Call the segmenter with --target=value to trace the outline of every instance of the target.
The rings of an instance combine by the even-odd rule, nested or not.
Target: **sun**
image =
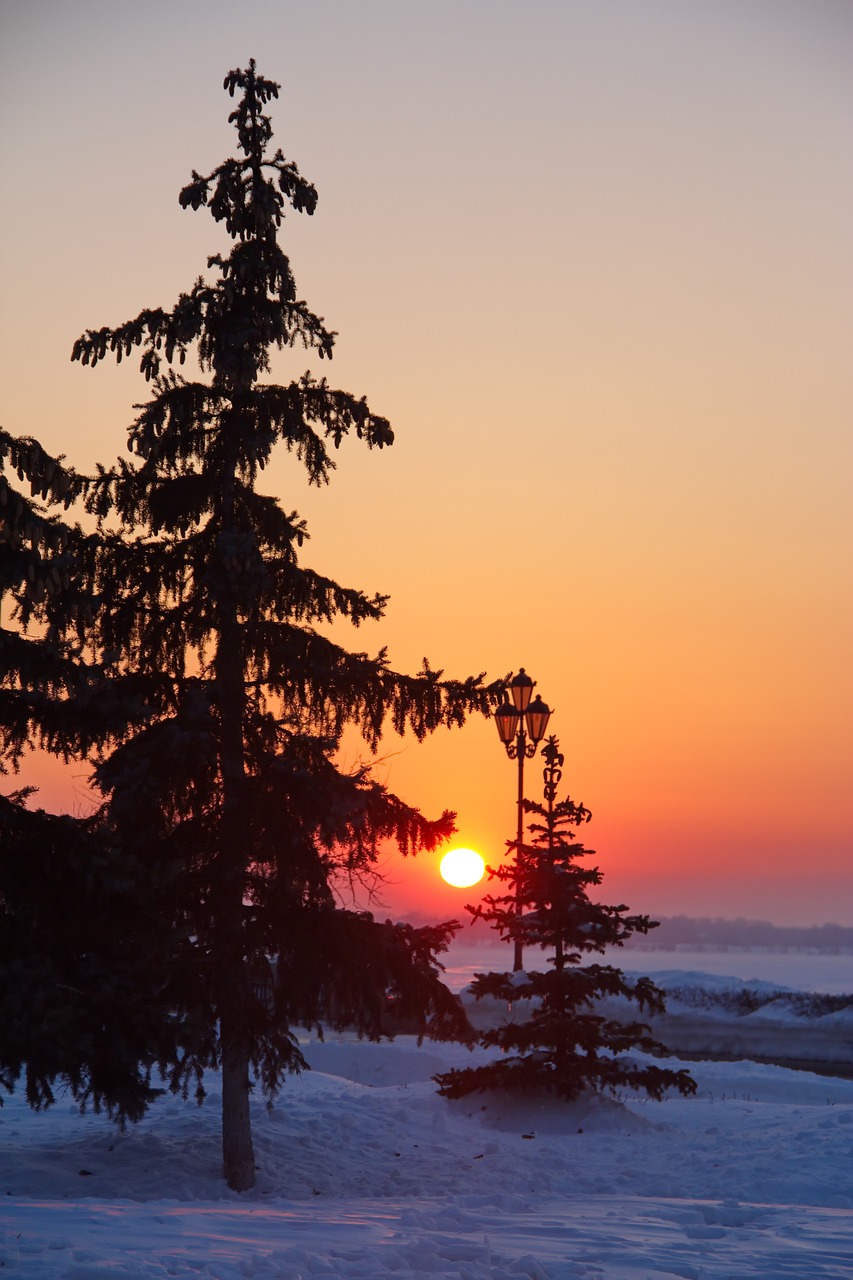
[[[485,862],[479,853],[467,848],[456,848],[445,854],[440,863],[440,873],[444,880],[452,886],[461,888],[470,887],[482,879],[485,871]]]

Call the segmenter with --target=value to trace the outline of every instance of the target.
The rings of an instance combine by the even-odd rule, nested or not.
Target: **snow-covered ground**
[[[608,948],[602,960],[625,970],[649,975],[658,983],[662,975],[673,972],[700,971],[704,981],[718,980],[725,984],[748,983],[751,987],[762,982],[778,989],[792,989],[833,994],[853,992],[853,955],[796,951],[750,950],[694,950],[686,947],[673,950],[627,948]],[[472,939],[471,933],[463,928],[447,955],[446,974],[448,985],[460,991],[470,980],[474,971],[503,967],[508,963],[504,947]],[[537,954],[534,967],[542,967]]]
[[[450,1103],[436,1094],[432,1074],[489,1056],[484,1052],[401,1039],[380,1045],[337,1037],[304,1046],[313,1070],[289,1081],[272,1112],[253,1104],[258,1186],[242,1197],[228,1191],[219,1178],[217,1081],[202,1109],[164,1097],[141,1124],[120,1135],[102,1116],[80,1116],[69,1098],[41,1116],[30,1113],[18,1092],[0,1110],[0,1275],[30,1280],[97,1280],[102,1277],[290,1280],[440,1277],[474,1280],[834,1280],[853,1278],[853,1081],[746,1062],[688,1064],[700,1087],[697,1097],[653,1103],[628,1096],[562,1106],[513,1106],[486,1098]],[[803,1035],[803,1021],[788,1014],[792,1035]],[[776,1009],[774,1029],[786,1018]]]

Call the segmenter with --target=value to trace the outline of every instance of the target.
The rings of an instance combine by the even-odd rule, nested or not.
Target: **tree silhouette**
[[[629,1056],[629,1050],[660,1051],[642,1021],[622,1021],[601,1010],[601,1000],[617,998],[653,1012],[663,1011],[663,993],[646,977],[631,983],[616,966],[581,962],[585,953],[602,953],[607,946],[620,945],[630,936],[655,927],[647,916],[628,915],[626,907],[591,902],[587,892],[603,880],[599,868],[583,866],[579,860],[590,853],[576,838],[575,829],[590,820],[590,811],[568,798],[556,800],[564,759],[553,734],[544,745],[545,805],[525,800],[525,810],[539,819],[529,824],[530,844],[508,843],[518,856],[489,874],[509,887],[506,894],[485,896],[481,905],[468,911],[490,923],[504,939],[548,953],[548,971],[476,973],[471,989],[475,998],[494,997],[515,1009],[520,1002],[529,1002],[530,1014],[526,1021],[511,1019],[481,1035],[482,1044],[502,1050],[504,1057],[479,1067],[455,1070],[436,1076],[440,1093],[452,1098],[487,1089],[552,1094],[569,1101],[588,1089],[615,1092],[622,1087],[639,1088],[658,1099],[671,1087],[687,1095],[697,1088],[688,1073],[636,1062]]]
[[[79,706],[94,675],[85,661],[87,630],[92,621],[93,601],[81,579],[79,553],[84,538],[78,525],[70,525],[64,515],[86,491],[86,482],[60,459],[52,456],[32,437],[15,437],[0,428],[0,605],[14,626],[0,625],[0,771],[18,767],[23,751],[35,744],[67,758],[82,753],[98,736],[92,718],[69,713],[75,698]],[[34,621],[38,622],[35,633],[26,634]],[[18,485],[11,482],[10,473],[17,475]]]
[[[24,786],[0,796],[0,1080],[9,1090],[24,1073],[28,1100],[37,1109],[54,1101],[52,1082],[61,1075],[81,1102],[137,1119],[154,1095],[148,1063],[160,1053],[172,1016],[164,956],[176,950],[170,930],[170,885],[116,849],[97,818],[58,817],[30,807],[35,788]],[[13,625],[0,627],[0,773],[15,773],[33,744],[67,760],[78,759],[132,723],[133,701],[120,675],[112,679],[93,654],[93,622],[97,606],[85,568],[93,549],[93,537],[67,521],[67,512],[87,491],[88,481],[30,437],[18,438],[0,430],[0,599]]]
[[[357,625],[381,618],[387,601],[338,584],[299,563],[306,524],[256,487],[276,444],[298,457],[311,484],[327,484],[335,464],[329,451],[350,434],[379,450],[393,442],[391,426],[359,399],[307,374],[283,386],[265,382],[271,351],[301,345],[331,358],[335,336],[297,295],[289,261],[277,242],[285,207],[312,214],[317,192],[279,150],[270,154],[271,126],[264,109],[279,87],[257,74],[254,61],[226,76],[240,151],[204,177],[195,172],[179,198],[183,208],[207,208],[233,241],[229,254],[208,257],[208,271],[169,309],[149,309],[120,327],[89,330],[74,345],[72,358],[93,366],[110,354],[119,360],[135,353],[152,392],[128,432],[130,459],[98,472],[86,500],[99,522],[100,542],[93,562],[98,646],[120,675],[142,681],[148,720],[101,762],[93,775],[105,798],[100,820],[114,845],[141,865],[172,866],[176,920],[194,943],[173,999],[185,1046],[163,1063],[171,1088],[185,1089],[210,1065],[222,1066],[224,1172],[231,1187],[244,1190],[255,1182],[249,1113],[250,1067],[272,1097],[283,1075],[304,1065],[291,1027],[296,1022],[352,1022],[368,1034],[380,1034],[390,998],[397,1013],[443,1034],[466,1035],[462,1008],[440,983],[437,956],[452,932],[451,924],[417,932],[340,906],[334,890],[339,876],[370,877],[383,841],[394,840],[405,853],[434,847],[453,830],[450,812],[431,822],[380,786],[365,767],[344,774],[335,759],[344,728],[356,724],[373,750],[387,724],[420,737],[488,709],[495,695],[479,676],[453,682],[425,664],[416,677],[393,672],[384,653],[350,652],[315,628],[339,617]],[[192,354],[200,375],[186,378],[179,369]]]

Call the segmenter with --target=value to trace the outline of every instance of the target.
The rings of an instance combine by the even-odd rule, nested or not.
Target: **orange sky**
[[[392,419],[398,443],[381,454],[344,446],[332,487],[309,493],[295,463],[283,456],[263,482],[310,521],[309,562],[343,582],[391,594],[386,622],[352,636],[355,647],[388,647],[398,668],[417,669],[424,654],[449,673],[503,675],[525,665],[554,712],[570,789],[595,815],[585,835],[606,875],[605,889],[637,910],[853,923],[851,836],[851,500],[853,400],[849,355],[853,307],[850,59],[853,9],[833,0],[650,0],[514,4],[493,0],[303,4],[246,0],[242,7],[192,0],[177,5],[5,0],[0,61],[4,226],[0,315],[0,422],[13,433],[33,433],[83,469],[116,456],[145,384],[132,367],[85,369],[68,361],[77,334],[174,301],[220,244],[210,217],[180,211],[176,194],[194,168],[211,167],[232,150],[222,75],[251,56],[284,87],[273,112],[277,143],[320,190],[317,216],[287,219],[282,238],[304,298],[341,334],[330,370],[300,352],[275,359],[275,378],[286,381],[311,366]],[[379,776],[423,810],[457,809],[460,839],[495,862],[514,831],[515,772],[489,723],[476,723],[418,747],[388,737]],[[456,914],[473,893],[440,887],[436,858],[389,866],[389,903]],[[79,782],[51,779],[42,798],[60,807],[80,804]],[[536,760],[527,769],[531,795],[542,780]]]

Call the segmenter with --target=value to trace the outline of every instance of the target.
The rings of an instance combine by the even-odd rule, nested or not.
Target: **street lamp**
[[[539,743],[545,735],[551,711],[538,695],[531,700],[534,683],[522,667],[508,685],[512,701],[506,700],[494,713],[498,734],[510,759],[518,759],[517,828],[516,861],[519,873],[521,867],[523,832],[524,760],[534,756]],[[513,971],[522,970],[522,946],[520,940],[516,938]],[[516,886],[517,914],[521,915],[521,884],[519,875]]]

